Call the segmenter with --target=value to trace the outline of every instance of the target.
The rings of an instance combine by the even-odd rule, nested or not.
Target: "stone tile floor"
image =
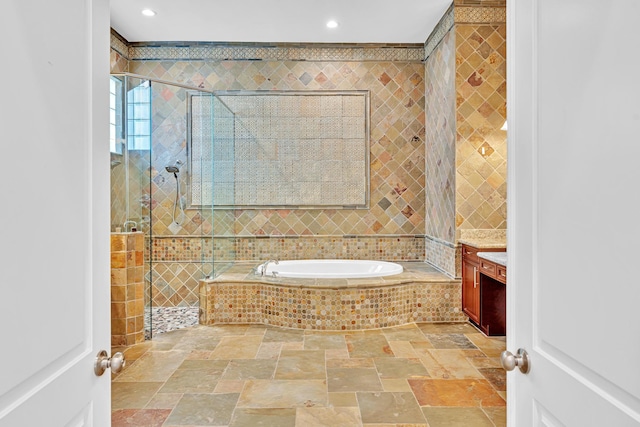
[[[411,324],[403,326],[368,331],[330,332],[284,329],[261,325],[195,326],[158,335],[152,340],[125,349],[117,348],[112,350],[125,352],[127,367],[112,380],[112,427],[145,426],[312,427],[316,426],[409,427],[480,427],[505,426],[506,373],[499,366],[499,355],[505,346],[505,338],[486,337],[469,324]]]

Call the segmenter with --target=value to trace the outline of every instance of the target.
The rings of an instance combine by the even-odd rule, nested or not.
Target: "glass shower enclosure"
[[[148,340],[155,334],[197,323],[199,311],[199,280],[216,276],[234,261],[233,229],[228,226],[233,210],[214,210],[217,193],[229,195],[225,200],[227,206],[233,205],[233,114],[213,93],[197,88],[125,73],[112,75],[110,80],[111,98],[111,231],[129,232],[133,229],[144,234],[144,286],[145,334]],[[224,173],[230,180],[213,180]]]

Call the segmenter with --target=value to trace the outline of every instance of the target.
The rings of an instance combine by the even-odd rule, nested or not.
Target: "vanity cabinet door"
[[[478,285],[477,273],[478,269],[478,264],[464,260],[462,266],[462,303],[463,311],[473,322],[480,323],[480,289]]]

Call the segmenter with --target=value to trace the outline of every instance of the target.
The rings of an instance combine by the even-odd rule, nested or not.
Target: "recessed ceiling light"
[[[149,17],[157,15],[156,14],[156,12],[150,9],[144,9],[140,12],[144,15]]]
[[[327,22],[326,26],[329,28],[337,28],[338,26],[338,22],[334,20],[331,20]]]

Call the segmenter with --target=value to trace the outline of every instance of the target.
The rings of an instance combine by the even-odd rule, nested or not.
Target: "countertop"
[[[478,252],[477,255],[479,257],[503,266],[507,267],[507,251],[503,252]]]
[[[466,238],[464,239],[459,239],[458,242],[462,244],[468,245],[480,249],[493,249],[506,248],[506,241],[501,239],[500,240],[488,239],[472,239]]]

